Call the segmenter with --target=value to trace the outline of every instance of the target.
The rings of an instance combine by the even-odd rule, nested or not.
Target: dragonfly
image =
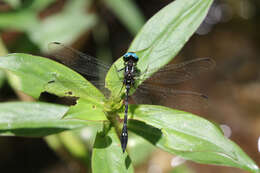
[[[136,101],[140,103],[150,103],[151,101],[150,92],[157,94],[160,97],[164,98],[170,95],[174,95],[175,96],[180,95],[182,96],[187,95],[191,98],[195,98],[203,101],[207,100],[207,96],[197,92],[177,90],[172,88],[172,85],[176,85],[193,78],[204,72],[214,68],[215,64],[214,60],[210,58],[200,58],[187,61],[177,64],[167,64],[163,69],[146,67],[148,68],[142,73],[137,67],[139,58],[136,52],[128,52],[123,55],[124,67],[120,69],[116,69],[117,73],[121,73],[122,78],[119,80],[115,80],[114,85],[122,86],[120,91],[121,93],[124,86],[125,90],[124,106],[125,108],[123,125],[120,139],[123,152],[126,150],[128,139],[127,121],[128,115],[128,109],[130,93],[131,88],[135,88],[136,92],[133,96]],[[96,58],[88,54],[83,53],[73,48],[58,42],[53,42],[49,44],[49,50],[54,53],[55,59],[83,75],[99,88],[100,85],[104,86],[104,82],[100,82],[99,79],[106,74],[112,65]],[[145,76],[152,76],[143,82],[140,82]],[[136,88],[135,84],[139,82],[142,83]],[[159,99],[153,99],[157,101]]]

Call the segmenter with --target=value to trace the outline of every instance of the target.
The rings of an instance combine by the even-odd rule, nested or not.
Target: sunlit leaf
[[[7,3],[14,8],[16,8],[20,6],[21,4],[21,0],[2,0]]]
[[[214,0],[176,0],[168,5],[162,9],[157,13],[144,25],[135,38],[130,47],[128,51],[132,51],[136,52],[140,59],[137,64],[138,69],[143,72],[149,68],[158,68],[162,67],[171,61],[181,49],[188,40],[197,29],[202,22],[206,15],[213,1]],[[112,94],[116,93],[120,88],[120,86],[114,86],[109,84],[117,78],[114,68],[111,68],[107,76],[106,80],[107,86],[112,92]],[[120,69],[123,65],[123,59],[121,58],[114,64]],[[153,74],[148,74],[143,80],[148,78]]]
[[[6,55],[8,52],[4,45],[4,42],[3,44],[1,37],[0,39],[0,56]],[[5,74],[1,69],[0,72],[0,89],[1,87],[4,83],[5,79]]]
[[[102,101],[104,98],[103,94],[89,82],[80,75],[72,70],[63,65],[49,59],[37,56],[26,54],[10,54],[6,56],[0,57],[0,68],[6,70],[12,74],[9,79],[14,87],[20,90],[33,97],[38,98],[41,93],[45,91],[60,96],[70,96],[79,97],[87,99],[95,98],[93,99]],[[103,103],[97,102],[101,105]]]
[[[195,171],[194,171],[188,167],[188,166],[183,164],[183,165],[178,166],[174,168],[173,169],[170,173],[195,173]]]
[[[131,105],[129,113],[132,120],[128,123],[130,130],[143,137],[156,146],[170,153],[178,155],[188,160],[191,160],[200,163],[222,165],[241,168],[253,172],[258,172],[259,169],[255,163],[244,153],[242,149],[233,142],[224,136],[219,127],[205,119],[186,112],[171,109],[166,107],[147,105]]]
[[[143,138],[133,133],[129,133],[128,144],[127,146],[129,155],[131,157],[132,161],[135,166],[137,165],[141,165],[142,163],[146,162],[149,156],[151,156],[151,155],[155,149],[155,148],[153,145]]]
[[[105,134],[101,132],[97,134],[94,145],[92,156],[92,169],[93,173],[97,173],[126,172],[130,172],[128,173],[134,172],[131,159],[130,158],[127,153],[123,153],[121,148],[120,141],[116,133],[114,128],[111,128],[109,132]]]
[[[37,18],[36,13],[32,12],[34,11],[27,10],[23,10],[21,11],[17,11],[2,13],[0,13],[0,28],[3,29],[13,30],[24,31],[29,31],[31,28],[36,27],[39,25],[39,21]]]
[[[79,99],[78,101],[77,99],[77,104],[73,106],[72,105],[66,115],[66,118],[75,118],[84,120],[95,121],[104,121],[104,120],[108,121],[108,118],[107,120],[106,116],[103,111],[102,106],[96,106],[95,103],[91,103],[90,101],[87,101],[83,99]]]
[[[32,1],[30,7],[29,7],[30,9],[36,11],[34,12],[38,12],[45,9],[47,7],[52,3],[56,1],[54,0],[35,0],[37,1]]]
[[[41,21],[37,14],[38,10],[40,10],[44,8],[52,2],[52,0],[38,0],[32,2],[28,7],[21,10],[11,11],[13,12],[0,13],[0,29],[7,30],[15,30],[25,32],[34,44],[35,43],[44,53],[48,52],[47,44],[53,41],[58,41],[66,44],[70,43],[74,41],[91,28],[96,24],[97,20],[95,14],[88,14],[86,11],[86,7],[90,5],[91,1],[80,0],[74,1],[70,1],[66,2],[64,7],[61,12],[50,16]]]
[[[66,44],[68,44],[79,38],[81,35],[90,29],[96,24],[97,20],[95,14],[88,14],[86,11],[86,5],[90,2],[83,0],[79,0],[75,1],[68,1],[64,8],[61,12],[54,15],[50,16],[44,20],[38,25],[30,29],[29,36],[33,42],[39,46],[43,52],[48,52],[48,45],[50,42],[57,41]]]
[[[115,14],[119,19],[128,29],[134,36],[144,24],[144,17],[141,12],[136,5],[133,0],[105,0],[107,1],[103,1]]]
[[[79,159],[87,164],[90,160],[89,161],[90,157],[89,156],[90,154],[87,148],[84,144],[84,141],[74,133],[72,132],[74,131],[66,131],[58,135],[60,140],[69,152],[74,157],[78,159]]]
[[[74,119],[70,119],[62,118],[68,109],[68,107],[54,104],[43,103],[39,102],[9,102],[5,103],[0,103],[0,135],[11,136],[39,137],[57,133],[66,130],[74,129],[89,126],[95,125],[95,126],[100,124],[96,122],[78,120]]]

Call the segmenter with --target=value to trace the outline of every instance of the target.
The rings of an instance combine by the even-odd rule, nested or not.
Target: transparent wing
[[[49,43],[48,47],[50,51],[50,52],[54,52],[54,54],[55,58],[65,65],[84,75],[95,77],[105,76],[111,65],[112,64],[107,64],[101,61],[96,58],[89,55],[85,54],[70,47],[64,45],[64,44],[57,42],[51,42],[53,43]]]
[[[209,58],[200,58],[188,61],[187,61],[177,64],[170,64],[161,69],[154,68],[152,69],[147,68],[146,72],[145,72],[137,78],[143,79],[141,78],[147,78],[144,76],[148,76],[153,75],[145,81],[148,83],[160,84],[165,85],[172,84],[176,84],[192,79],[209,70],[214,68],[215,66],[215,62],[213,59]]]
[[[155,91],[159,93],[158,94],[163,96],[166,97],[170,95],[170,94],[175,95],[181,94],[182,95],[192,95],[197,97],[201,97],[203,99],[207,99],[209,98],[205,95],[197,92],[189,91],[184,91],[171,88],[158,86],[146,84],[144,85],[142,85],[138,87],[137,91],[138,91],[142,92],[147,93],[147,91],[150,91],[148,90],[155,92]]]
[[[46,87],[49,87],[54,84],[58,84],[62,89],[58,91],[62,94],[69,97],[73,97],[75,96],[73,92],[72,93],[71,88],[74,90],[80,91],[83,89],[88,87],[86,84],[86,82],[81,80],[75,80],[71,79],[67,80],[59,79],[54,79],[50,81],[49,81]],[[104,94],[106,98],[108,98],[110,93],[108,89],[105,87],[105,83],[104,81],[94,80],[88,81],[97,88]],[[118,86],[119,85],[123,87],[123,82],[121,81],[113,82],[109,85],[114,85]],[[119,92],[124,92],[124,90],[123,90]],[[95,96],[93,97],[97,97],[97,98],[99,97]],[[92,94],[91,96],[93,96]]]
[[[177,90],[173,88],[163,87],[152,85],[147,84],[145,85],[140,85],[132,97],[137,104],[147,104],[162,105],[187,111],[196,111],[207,108],[208,106],[208,97],[205,95],[197,92],[191,91]]]
[[[154,104],[160,104],[164,105],[178,108],[187,107],[194,107],[193,104],[196,103],[201,103],[198,105],[207,105],[207,98],[205,95],[195,92],[191,91],[187,91],[175,90],[170,87],[159,87],[159,85],[177,84],[193,78],[206,71],[213,68],[215,65],[215,60],[208,58],[200,58],[194,60],[188,61],[178,64],[170,64],[166,66],[162,69],[155,68],[151,69],[147,68],[147,69],[143,74],[136,78],[136,80],[139,80],[145,76],[145,75],[152,76],[145,81],[142,85],[140,85],[134,96],[138,103]],[[100,77],[100,73],[106,74],[110,67],[110,65],[102,62],[91,56],[82,53],[70,47],[68,47],[60,43],[54,42],[49,44],[50,51],[59,49],[63,51],[56,52],[55,57],[60,61],[66,65],[70,67],[76,71],[82,74],[94,77]],[[95,81],[91,80],[91,81],[96,87],[100,89],[107,95],[104,82]],[[119,85],[123,87],[123,81],[117,81],[113,82],[111,81],[110,85]],[[58,81],[65,85],[66,85],[67,81]],[[81,81],[73,81],[81,86]],[[170,102],[164,102],[169,99],[167,99],[173,97]],[[71,94],[70,92],[67,92],[67,96]],[[123,90],[118,92],[124,92]]]
[[[175,85],[197,77],[202,73],[204,73],[214,68],[215,66],[215,61],[210,58],[201,58],[187,61],[177,64],[170,64],[161,69],[149,69],[149,66],[147,69],[140,77],[137,77],[137,80],[141,78],[146,78],[145,75],[152,76],[139,85],[136,91],[133,96],[134,100],[139,104],[157,104],[167,106],[184,110],[189,111],[196,111],[208,107],[208,99],[206,95],[193,91],[189,91],[177,90]]]

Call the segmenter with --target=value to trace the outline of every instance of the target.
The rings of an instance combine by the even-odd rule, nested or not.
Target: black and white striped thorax
[[[127,61],[129,62],[125,62],[124,80],[124,85],[126,86],[126,90],[128,90],[132,87],[130,86],[134,86],[135,78],[137,70],[136,67],[136,63],[131,60]]]

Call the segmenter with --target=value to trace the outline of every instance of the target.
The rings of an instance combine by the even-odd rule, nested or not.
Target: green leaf
[[[109,132],[106,134],[102,133],[98,133],[95,140],[92,156],[92,169],[93,173],[108,173],[115,172],[113,173],[130,172],[134,172],[130,157],[128,156],[126,152],[123,155],[119,139],[116,133],[114,128],[111,128]]]
[[[4,42],[3,44],[1,37],[0,39],[0,56],[6,55],[8,52],[4,45]],[[0,89],[4,83],[5,79],[5,74],[1,69],[0,72]]]
[[[17,8],[21,5],[21,1],[19,0],[2,0],[7,3],[12,7],[15,8]]]
[[[143,138],[133,133],[129,133],[128,142],[127,149],[128,147],[128,152],[132,161],[134,166],[143,164],[143,163],[147,161],[148,157],[151,156],[152,152],[156,149],[155,148],[153,145]]]
[[[89,157],[89,152],[87,148],[84,144],[84,141],[72,131],[66,131],[60,134],[59,133],[59,138],[63,144],[69,152],[69,153],[74,156],[72,157],[82,160],[86,165],[90,158]]]
[[[78,129],[63,132],[57,135],[50,135],[45,138],[46,141],[51,148],[56,152],[63,154],[64,149],[67,151],[69,151],[70,155],[74,157],[79,159],[84,162],[86,167],[90,172],[91,166],[91,154],[97,132],[98,131],[100,130],[100,124],[99,124],[95,126],[93,125]]]
[[[0,39],[0,56],[6,55],[8,52],[1,38]]]
[[[48,52],[48,43],[55,41],[60,42],[65,44],[69,44],[77,39],[83,34],[90,29],[96,24],[97,20],[96,15],[86,13],[86,5],[91,2],[83,0],[79,0],[75,1],[67,1],[67,2],[62,12],[51,16],[42,21],[40,24],[30,29],[28,33],[31,40],[39,46],[42,52]]]
[[[61,141],[58,136],[59,135],[53,134],[55,135],[50,135],[45,137],[45,140],[49,147],[53,149],[54,151],[58,153],[58,152],[62,150],[63,146],[62,142]]]
[[[234,143],[225,137],[219,127],[208,121],[192,114],[160,106],[144,105],[130,105],[129,110],[129,117],[134,120],[129,121],[128,126],[130,130],[143,137],[158,147],[170,153],[178,155],[188,160],[191,160],[200,163],[230,166],[240,168],[253,172],[257,172],[260,170],[255,163]]]
[[[0,89],[2,87],[5,81],[5,73],[2,71],[0,71]]]
[[[170,173],[196,173],[186,165],[184,164],[182,164],[174,168],[173,169]]]
[[[42,92],[46,91],[54,94],[58,96],[70,96],[79,97],[83,98],[87,100],[92,99],[98,104],[102,104],[102,101],[105,99],[103,94],[89,82],[80,75],[72,70],[63,65],[49,59],[33,55],[16,53],[17,54],[10,54],[6,56],[0,58],[0,68],[8,71],[10,75],[9,79],[14,87],[37,99]]]
[[[69,110],[66,114],[66,118],[73,118],[85,120],[94,121],[101,121],[108,120],[103,110],[102,104],[101,106],[96,106],[96,104],[89,101],[87,101],[83,99],[79,99],[78,101],[77,99],[77,104],[73,106],[71,106]]]
[[[148,69],[153,68],[159,69],[171,61],[181,49],[188,40],[197,29],[202,22],[206,15],[213,1],[214,0],[176,0],[168,5],[162,9],[151,18],[142,28],[132,43],[128,51],[136,52],[140,59],[137,64],[137,68],[142,72],[144,72]],[[106,78],[106,82],[108,89],[110,89],[114,95],[119,90],[121,86],[114,86],[110,84],[117,78],[114,68],[111,68]],[[115,64],[119,70],[123,65],[123,61],[121,57]],[[151,74],[145,76],[139,84],[146,79],[150,77]]]
[[[90,125],[99,125],[95,122],[70,119],[62,118],[68,109],[68,107],[54,104],[50,104],[38,102],[9,102],[5,103],[0,103],[0,135],[11,136],[39,137],[48,135],[71,129],[80,128]]]
[[[145,20],[143,15],[134,2],[135,1],[129,0],[107,0],[103,2],[115,13],[115,14],[119,19],[128,29],[133,35],[135,35],[143,25]]]
[[[41,50],[43,52],[47,53],[48,51],[47,45],[51,42],[58,41],[66,44],[70,43],[74,41],[91,28],[96,24],[97,20],[96,15],[86,13],[86,7],[90,5],[91,1],[80,0],[74,1],[68,1],[65,5],[64,9],[59,13],[48,17],[41,21],[39,19],[36,11],[40,10],[48,5],[52,0],[39,0],[31,2],[33,3],[27,8],[11,12],[4,13],[0,13],[0,28],[2,29],[11,30],[9,29],[16,30],[26,32],[29,37]]]
[[[32,11],[28,10],[24,10],[20,11],[16,11],[4,13],[0,13],[0,28],[3,29],[14,30],[25,31],[29,31],[30,29],[39,25],[39,22],[36,15],[37,14]]]
[[[50,5],[50,4],[54,2],[54,0],[35,0],[37,1],[32,1],[29,8],[31,9],[29,10],[33,10],[35,13],[40,11],[44,9]]]

